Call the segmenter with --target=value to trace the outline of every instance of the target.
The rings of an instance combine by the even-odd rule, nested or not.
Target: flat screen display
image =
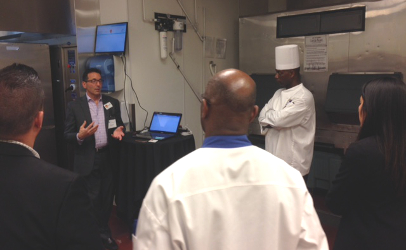
[[[154,113],[151,122],[150,129],[148,129],[152,132],[159,132],[176,133],[178,129],[182,115],[182,114],[171,113],[155,112]]]
[[[108,24],[102,25],[98,25],[96,29],[95,53],[116,53],[118,54],[125,53],[127,31],[128,25],[127,21],[122,23]]]

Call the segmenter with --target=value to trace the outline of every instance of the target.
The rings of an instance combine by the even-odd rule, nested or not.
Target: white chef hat
[[[284,46],[279,46],[275,48],[275,59],[276,69],[279,70],[288,70],[298,68],[300,67],[298,45],[282,45]]]

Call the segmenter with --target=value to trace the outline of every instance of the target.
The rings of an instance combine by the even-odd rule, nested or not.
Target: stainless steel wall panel
[[[328,72],[305,72],[301,69],[302,82],[314,95],[316,105],[317,121],[316,142],[333,143],[336,147],[345,148],[355,140],[360,126],[355,125],[337,124],[331,123],[324,109],[329,76],[333,73],[370,72],[400,72],[406,75],[406,33],[402,24],[406,23],[406,0],[384,0],[382,1],[366,2],[314,9],[310,9],[293,12],[286,12],[253,17],[240,18],[240,48],[239,61],[240,69],[250,74],[255,73],[274,73],[275,63],[274,47],[285,44],[299,44],[301,65],[303,68],[305,37],[276,39],[276,20],[278,16],[307,13],[359,6],[366,6],[366,28],[364,32],[353,32],[327,35],[328,39]],[[250,131],[258,131],[254,124]]]
[[[272,65],[274,65],[274,52],[273,47],[277,43],[275,35],[276,33],[276,19],[271,16],[259,16],[261,17],[243,18],[240,19],[239,46],[239,67],[250,74],[255,73],[269,73],[273,72]]]
[[[39,76],[45,93],[44,108],[44,117],[42,129],[37,137],[34,148],[40,154],[41,158],[53,164],[57,164],[57,157],[55,143],[55,126],[54,111],[52,89],[51,74],[50,59],[49,46],[45,44],[35,44],[13,43],[0,43],[0,69],[14,63],[20,63],[25,64],[35,69]]]
[[[363,2],[362,0],[287,0],[287,10],[289,11],[303,9],[316,8],[323,7],[340,5],[345,4],[349,4]],[[383,1],[381,0],[369,0],[369,2],[378,1]]]
[[[92,27],[97,25],[100,24],[100,4],[99,0],[75,0],[75,10],[76,24],[76,28],[87,27]]]
[[[77,29],[81,29],[94,28],[94,32],[96,26],[100,24],[100,4],[99,0],[75,0],[75,5],[76,27]],[[78,42],[77,47],[78,55],[78,59],[77,68],[80,80],[81,80],[81,76],[85,69],[87,59],[92,56],[94,56],[93,52],[82,52],[81,43]],[[81,32],[77,32],[76,39],[77,37],[77,41],[81,40],[85,36],[96,35],[94,34],[90,34]],[[80,83],[80,94],[81,96],[85,94],[85,91]]]
[[[75,29],[73,6],[73,0],[28,0],[30,1],[22,0],[15,0],[11,1],[2,1],[0,11],[0,31],[15,31],[35,33],[60,34],[65,34],[74,35],[76,30]]]
[[[240,0],[239,3],[239,12],[240,10],[239,16],[248,16],[266,14],[268,13],[268,0]]]

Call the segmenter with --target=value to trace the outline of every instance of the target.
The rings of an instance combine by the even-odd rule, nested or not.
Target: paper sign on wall
[[[322,72],[328,70],[328,65],[327,42],[327,35],[320,35],[318,36],[312,36],[306,37],[305,42],[304,68],[304,72]]]

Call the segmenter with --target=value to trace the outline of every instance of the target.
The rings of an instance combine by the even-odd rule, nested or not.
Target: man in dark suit
[[[42,127],[43,115],[44,93],[37,73],[33,68],[20,64],[14,64],[0,70],[0,228],[0,242],[2,249],[34,249],[53,250],[57,249],[72,250],[101,250],[102,246],[97,229],[96,219],[90,211],[90,201],[86,192],[86,185],[84,179],[76,174],[40,160],[39,155],[33,148],[35,140]]]
[[[113,204],[115,163],[117,155],[118,143],[124,135],[124,125],[121,118],[120,105],[117,99],[101,94],[103,81],[101,77],[101,71],[95,68],[91,68],[84,71],[82,86],[86,91],[86,95],[68,104],[64,133],[65,137],[70,143],[74,144],[75,149],[74,164],[74,172],[84,176],[87,182],[88,194],[91,200],[98,219],[100,236],[105,247],[109,249],[119,249],[111,235],[108,223]]]

